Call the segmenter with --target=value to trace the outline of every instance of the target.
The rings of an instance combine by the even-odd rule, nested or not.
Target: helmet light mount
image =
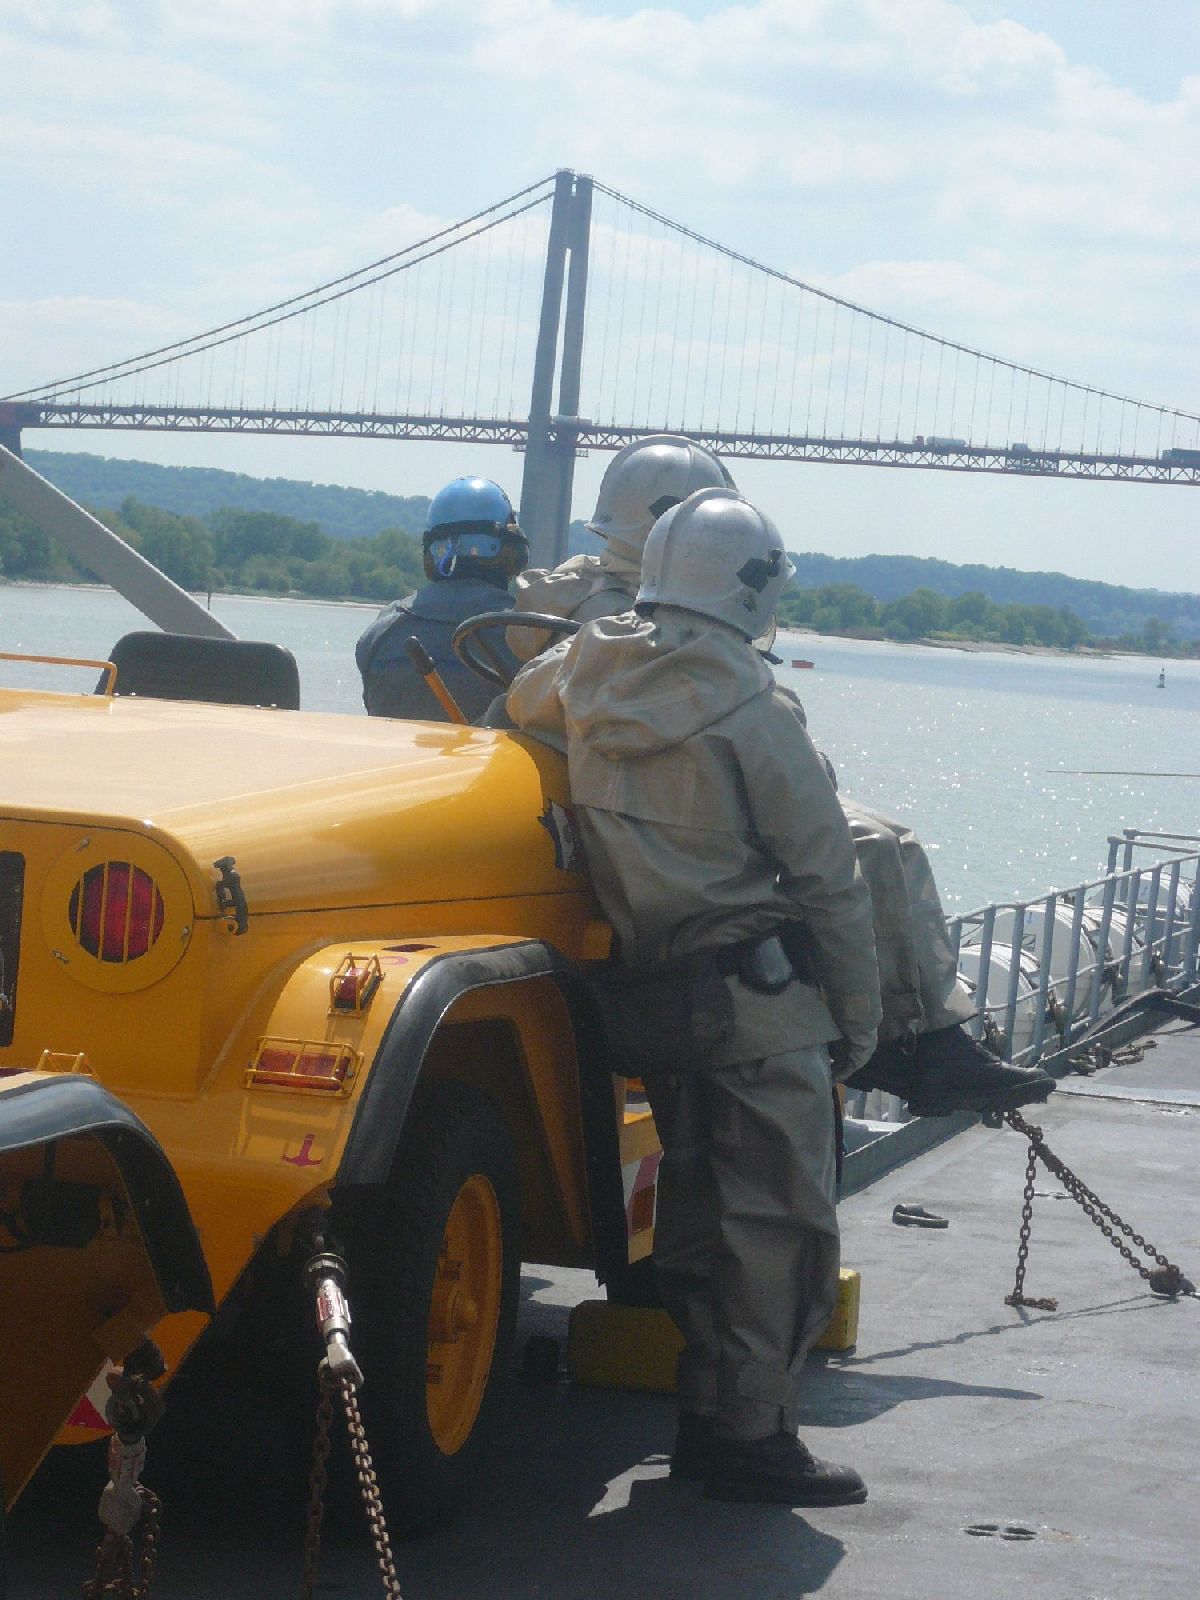
[[[642,579],[635,603],[640,608],[665,604],[696,613],[735,628],[751,641],[771,635],[779,596],[795,571],[775,523],[732,489],[706,486],[659,516],[647,539],[642,562]]]

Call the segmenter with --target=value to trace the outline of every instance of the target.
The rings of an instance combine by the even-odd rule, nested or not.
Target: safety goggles
[[[442,576],[450,576],[460,560],[472,558],[483,560],[496,560],[504,549],[504,540],[498,535],[479,532],[460,532],[428,540],[428,551],[436,569]]]

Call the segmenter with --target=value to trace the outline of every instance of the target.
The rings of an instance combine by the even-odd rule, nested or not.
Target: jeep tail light
[[[379,956],[372,954],[364,960],[350,953],[345,956],[331,977],[329,988],[330,1000],[329,1015],[342,1014],[357,1017],[363,1016],[382,981],[383,974]]]
[[[124,861],[111,861],[91,867],[76,884],[70,897],[69,918],[76,937],[85,951],[103,962],[128,963],[146,954],[160,936],[164,920],[164,902],[158,887],[148,873]]]
[[[348,1094],[353,1079],[362,1059],[361,1054],[350,1046],[324,1041],[263,1037],[246,1074],[246,1085],[262,1085],[299,1090]]]

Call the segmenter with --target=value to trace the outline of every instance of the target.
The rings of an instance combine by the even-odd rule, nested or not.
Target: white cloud
[[[1187,343],[1196,333],[1195,261],[1200,235],[1200,77],[1183,77],[1175,93],[1153,99],[1094,67],[1080,65],[1049,35],[1004,18],[982,22],[954,0],[753,0],[696,10],[685,3],[619,9],[590,0],[369,0],[191,0],[10,0],[0,17],[0,160],[44,194],[42,230],[54,254],[56,287],[88,291],[73,303],[98,306],[90,346],[85,315],[68,315],[56,331],[40,310],[26,320],[62,359],[38,364],[37,373],[90,364],[91,344],[120,355],[147,344],[147,318],[185,332],[269,302],[391,250],[565,160],[756,257],[947,337],[1156,399],[1188,404],[1195,387]],[[70,216],[79,207],[137,256],[139,299],[121,291],[128,263],[85,247],[70,285]],[[30,280],[29,301],[45,302],[19,242],[4,247]]]

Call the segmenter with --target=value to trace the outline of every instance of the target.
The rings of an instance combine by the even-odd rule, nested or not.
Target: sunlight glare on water
[[[1200,664],[1138,657],[1095,659],[935,649],[799,635],[781,635],[779,677],[804,700],[813,739],[835,762],[842,792],[906,821],[927,843],[948,910],[965,910],[994,898],[1027,897],[1101,874],[1107,836],[1127,826],[1192,834],[1200,828]],[[361,713],[360,686],[352,649],[376,608],[305,601],[217,596],[212,610],[240,637],[274,640],[297,655],[305,709]],[[147,625],[134,609],[110,591],[0,584],[0,650],[102,658],[121,633]],[[91,689],[90,672],[0,663],[0,683]],[[794,669],[795,658],[812,659],[814,670]],[[1157,689],[1160,665],[1165,665],[1166,688]]]

